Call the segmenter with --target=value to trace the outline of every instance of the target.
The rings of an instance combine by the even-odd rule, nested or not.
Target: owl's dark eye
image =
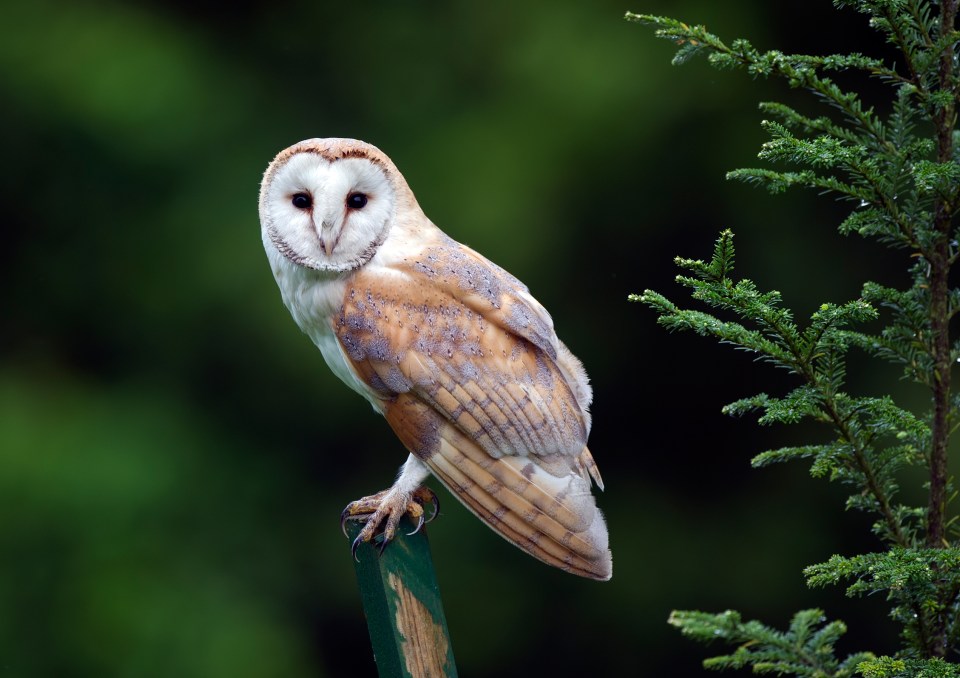
[[[367,203],[368,199],[367,194],[356,192],[348,195],[346,201],[347,207],[354,209],[362,209]]]
[[[308,209],[311,207],[312,203],[311,197],[305,193],[297,193],[292,196],[291,203],[298,209]]]

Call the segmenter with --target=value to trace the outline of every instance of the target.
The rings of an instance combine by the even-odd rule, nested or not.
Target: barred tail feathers
[[[500,535],[532,556],[550,565],[583,577],[607,581],[612,576],[612,565],[606,523],[590,491],[590,477],[600,478],[587,448],[577,458],[566,455],[493,457],[419,399],[405,394],[390,403],[385,412],[388,422],[404,443],[464,505]]]

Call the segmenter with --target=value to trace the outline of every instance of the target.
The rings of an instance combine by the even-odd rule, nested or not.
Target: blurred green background
[[[0,9],[0,134],[6,236],[0,254],[4,317],[0,345],[0,676],[283,677],[375,675],[348,548],[336,522],[343,504],[388,485],[405,455],[384,422],[334,378],[285,311],[262,252],[256,206],[259,177],[276,151],[304,137],[349,135],[375,143],[393,157],[434,222],[522,278],[553,315],[559,334],[588,367],[595,389],[592,449],[608,485],[599,500],[609,522],[616,576],[604,585],[554,572],[501,541],[444,492],[442,517],[428,530],[461,676],[699,675],[704,650],[682,639],[665,622],[671,608],[736,609],[782,627],[797,608],[818,606],[851,624],[841,651],[896,649],[882,600],[848,601],[839,590],[807,591],[799,570],[832,554],[875,549],[867,517],[842,512],[843,490],[809,478],[801,465],[752,472],[747,461],[759,451],[825,435],[816,429],[770,430],[720,415],[722,404],[762,389],[780,394],[791,378],[699,337],[666,334],[627,294],[651,287],[683,300],[673,281],[675,255],[706,257],[721,227],[737,231],[739,272],[783,293],[802,316],[823,302],[855,298],[865,278],[906,285],[904,257],[834,234],[846,207],[807,192],[776,197],[722,179],[728,168],[753,165],[761,142],[757,101],[782,98],[822,113],[811,97],[737,73],[715,73],[703,61],[672,68],[673,47],[621,18],[626,10],[672,15],[766,47],[809,51],[882,49],[860,15],[833,11],[831,2],[561,0],[520,3],[277,0],[248,3],[7,0]],[[898,371],[853,365],[857,389],[883,392]],[[901,385],[900,397],[922,403],[921,394]]]

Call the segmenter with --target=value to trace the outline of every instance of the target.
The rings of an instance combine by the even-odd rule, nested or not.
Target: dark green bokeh
[[[833,12],[830,2],[587,2],[263,2],[223,8],[211,2],[152,3],[12,1],[0,8],[0,114],[6,234],[0,257],[4,304],[0,377],[0,676],[374,676],[348,546],[336,523],[345,502],[387,486],[406,455],[383,422],[334,378],[284,309],[262,253],[256,207],[259,176],[276,151],[304,137],[353,136],[375,143],[393,157],[435,223],[519,276],[553,314],[559,333],[591,373],[596,394],[591,445],[609,488],[599,500],[609,519],[616,571],[612,583],[598,584],[550,570],[500,540],[444,493],[444,516],[429,528],[460,675],[699,675],[703,652],[665,625],[670,608],[738,609],[782,626],[799,607],[819,606],[851,623],[850,649],[895,649],[882,601],[847,601],[839,591],[807,591],[799,570],[830,555],[874,548],[864,516],[842,513],[842,490],[808,479],[802,466],[750,472],[750,456],[822,432],[762,429],[720,416],[720,405],[759,390],[782,391],[790,379],[696,337],[665,335],[648,310],[626,303],[626,295],[649,286],[674,296],[672,256],[707,256],[721,227],[738,232],[739,273],[782,291],[799,313],[855,297],[866,277],[901,285],[907,261],[834,234],[844,206],[801,193],[776,198],[722,180],[725,170],[758,162],[760,99],[787,98],[815,111],[814,100],[738,73],[716,73],[702,63],[670,67],[671,47],[621,17],[629,9],[700,21],[722,36],[747,35],[761,48],[877,51],[859,15]],[[898,373],[873,369],[853,375],[863,389],[883,392]],[[794,30],[808,20],[815,24],[815,45]]]

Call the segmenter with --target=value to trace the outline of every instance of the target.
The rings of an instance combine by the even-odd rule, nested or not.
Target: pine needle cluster
[[[838,659],[833,646],[847,628],[814,609],[797,612],[787,632],[777,631],[757,621],[743,622],[737,612],[676,611],[669,620],[687,636],[703,641],[720,639],[737,647],[731,654],[706,660],[707,668],[752,668],[759,673],[820,677],[960,676],[956,661],[960,639],[960,538],[950,506],[953,490],[947,467],[949,440],[960,422],[960,397],[952,389],[952,371],[960,356],[960,343],[950,336],[950,321],[960,309],[960,289],[950,286],[950,272],[960,253],[957,213],[960,208],[960,168],[956,122],[960,82],[956,20],[958,0],[834,0],[835,7],[860,12],[899,54],[896,67],[860,54],[817,56],[762,52],[742,38],[727,44],[704,28],[664,17],[627,13],[627,19],[655,27],[656,35],[679,45],[674,64],[702,54],[717,68],[743,69],[755,77],[777,77],[814,94],[827,108],[821,117],[809,117],[782,103],[763,103],[760,110],[770,118],[761,124],[769,136],[758,157],[788,169],[750,168],[729,172],[729,178],[759,185],[776,194],[798,185],[850,201],[851,210],[838,229],[904,251],[912,285],[903,290],[866,282],[859,299],[840,304],[824,303],[807,319],[798,320],[776,291],[761,291],[751,280],[734,278],[734,235],[727,229],[720,234],[709,261],[677,258],[678,281],[706,311],[679,307],[662,294],[649,290],[629,298],[652,307],[668,330],[691,330],[753,353],[759,360],[788,370],[797,377],[798,386],[779,398],[763,393],[726,405],[728,415],[758,412],[760,424],[817,421],[830,428],[828,442],[765,451],[752,460],[755,467],[796,459],[808,460],[812,475],[840,482],[850,489],[847,507],[871,513],[882,550],[875,553],[833,557],[804,571],[810,587],[846,582],[848,595],[884,594],[891,605],[891,618],[901,625],[902,648],[891,657],[862,652]],[[892,397],[864,397],[847,392],[846,357],[854,349],[901,367],[905,378],[929,390],[930,411],[915,413],[898,405]],[[864,104],[859,92],[842,89],[830,76],[838,71],[857,72],[888,84],[893,104],[883,117]],[[899,480],[907,466],[926,471],[927,505],[917,506],[901,500]],[[882,321],[879,332],[864,331],[866,321]]]

